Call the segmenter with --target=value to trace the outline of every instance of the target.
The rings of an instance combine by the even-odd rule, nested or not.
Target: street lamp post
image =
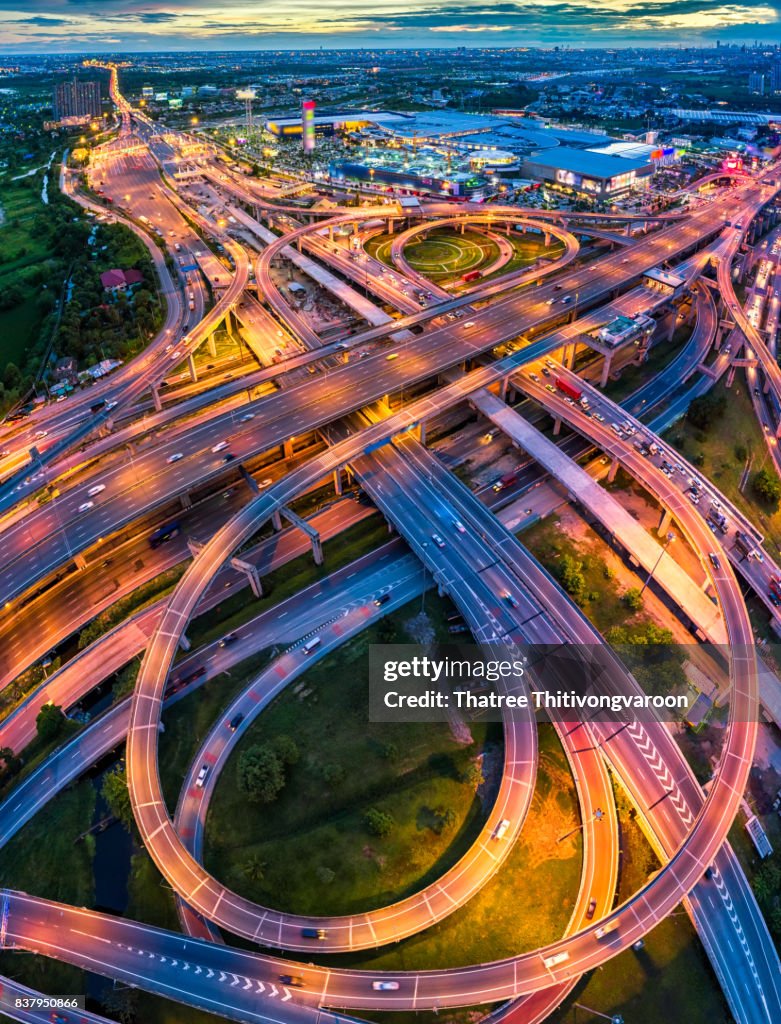
[[[573,1006],[577,1014],[577,1009],[583,1010],[595,1016],[602,1018],[611,1022],[611,1024],[624,1024],[624,1017],[620,1014],[608,1014],[578,1003],[574,1003]]]
[[[664,554],[668,547],[675,539],[675,534],[671,531],[667,533],[665,541],[653,566],[649,572],[643,585],[640,591],[641,597],[651,580]]]

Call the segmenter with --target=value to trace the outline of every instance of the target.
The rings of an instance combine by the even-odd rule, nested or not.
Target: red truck
[[[462,282],[467,283],[480,278],[482,274],[480,270],[474,270],[466,273],[462,276]]]
[[[568,381],[557,376],[554,380],[556,387],[566,395],[578,402],[582,396],[582,390],[572,384]]]
[[[496,493],[515,483],[519,475],[519,471],[517,470],[506,474],[501,477],[493,484],[493,489]]]

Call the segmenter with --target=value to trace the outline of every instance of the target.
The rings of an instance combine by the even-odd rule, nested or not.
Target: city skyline
[[[421,6],[402,0],[378,9],[357,0],[343,0],[326,10],[311,0],[301,0],[294,4],[273,0],[260,7],[238,4],[226,9],[210,0],[175,0],[171,3],[147,3],[142,0],[112,0],[108,5],[92,0],[33,0],[24,6],[16,0],[4,0],[0,6],[1,51],[11,53],[46,51],[71,52],[130,52],[329,48],[400,48],[473,46],[500,47],[549,47],[710,46],[722,42],[751,43],[758,39],[770,44],[781,39],[778,7],[762,0],[712,4],[704,0],[659,0],[647,6],[628,0],[597,5],[581,0],[487,4],[481,0],[466,3],[434,2]]]

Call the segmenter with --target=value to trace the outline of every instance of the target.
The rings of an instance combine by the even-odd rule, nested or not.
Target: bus
[[[150,546],[154,549],[167,542],[179,534],[180,530],[180,525],[179,521],[174,521],[163,525],[156,530],[150,535],[149,540]]]
[[[462,282],[467,283],[478,279],[482,277],[482,272],[479,270],[473,270],[462,275]]]

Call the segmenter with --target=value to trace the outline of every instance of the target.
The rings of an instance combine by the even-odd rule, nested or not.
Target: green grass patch
[[[92,867],[94,840],[91,836],[76,844],[75,839],[89,828],[92,822],[96,798],[95,790],[90,780],[83,780],[54,798],[13,838],[0,851],[0,885],[37,896],[78,906],[92,906],[94,893]],[[46,958],[23,953],[1,953],[0,958],[0,973],[30,986],[52,994],[79,994],[85,991],[85,973],[75,967]]]
[[[372,970],[423,970],[485,962],[506,957],[552,942],[563,934],[570,917],[579,886],[582,853],[577,798],[566,758],[552,726],[542,725],[539,734],[540,758],[535,794],[521,836],[495,876],[464,907],[422,933],[375,953],[365,952],[344,958],[325,958],[334,966],[345,965]],[[574,830],[562,843],[556,840]],[[456,1011],[462,1020],[464,1011]]]
[[[218,783],[207,820],[207,866],[237,890],[254,900],[303,914],[337,914],[372,909],[400,899],[435,880],[467,850],[485,820],[485,811],[471,784],[461,778],[492,732],[479,722],[471,727],[472,744],[457,743],[448,725],[435,723],[373,723],[369,721],[367,665],[369,645],[383,640],[389,625],[377,623],[314,665],[258,718],[235,750]],[[242,751],[280,735],[293,736],[301,756],[297,764],[288,767],[285,788],[273,804],[251,805],[236,784],[236,765]],[[387,838],[372,836],[365,827],[364,814],[373,807],[392,815],[396,826]],[[388,617],[401,642],[414,642],[405,624],[420,611],[417,602]],[[445,626],[450,604],[432,595],[426,600],[426,614]],[[445,812],[452,818],[449,827],[442,827]],[[494,757],[499,738],[494,730]]]

